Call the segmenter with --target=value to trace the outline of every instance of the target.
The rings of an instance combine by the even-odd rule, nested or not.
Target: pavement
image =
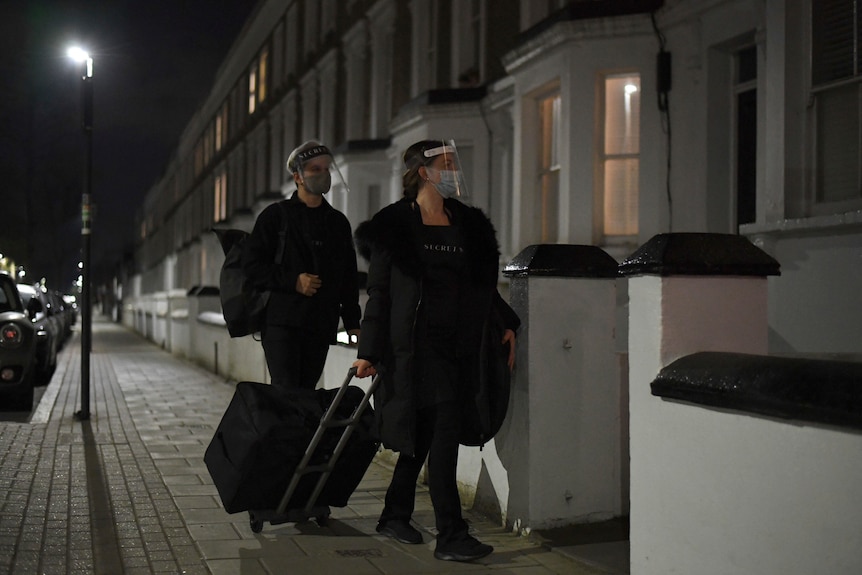
[[[381,463],[373,462],[346,508],[334,508],[325,527],[314,522],[265,524],[261,533],[252,533],[247,513],[226,514],[202,458],[232,394],[235,384],[173,355],[126,328],[97,317],[93,320],[93,344],[90,359],[90,418],[81,422],[74,416],[81,408],[81,360],[79,332],[64,346],[56,372],[31,413],[0,413],[0,574],[202,574],[395,575],[493,572],[498,575],[591,575],[628,573],[627,543],[617,536],[575,529],[519,535],[472,511],[464,511],[474,536],[496,548],[492,555],[469,564],[435,560],[433,514],[427,488],[419,485],[414,520],[426,540],[422,545],[404,545],[375,533],[375,527],[391,471]]]

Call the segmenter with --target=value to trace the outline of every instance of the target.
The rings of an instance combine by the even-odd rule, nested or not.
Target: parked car
[[[57,355],[60,348],[63,336],[63,320],[59,311],[52,306],[50,297],[41,287],[23,284],[18,284],[18,290],[26,310],[36,330],[36,345],[37,367],[35,374],[34,384],[41,385],[48,383],[55,370],[57,362]]]
[[[78,312],[77,299],[74,295],[68,294],[62,294],[62,299],[64,303],[64,308],[70,320],[70,328],[76,324],[77,320]]]
[[[75,324],[75,320],[78,312],[75,303],[75,298],[71,296],[68,296],[56,290],[54,294],[57,298],[58,304],[63,312],[63,325],[66,330],[66,335],[64,339],[68,340],[72,333],[72,328]]]
[[[33,379],[36,368],[36,329],[27,312],[14,281],[10,276],[0,273],[0,410],[11,411],[29,411],[32,407],[34,394]]]
[[[50,313],[59,317],[60,332],[60,336],[58,345],[58,349],[62,349],[66,341],[72,332],[72,318],[61,293],[55,290],[47,290],[46,294],[49,299]]]

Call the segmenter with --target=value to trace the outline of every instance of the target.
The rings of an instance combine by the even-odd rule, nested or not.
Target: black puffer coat
[[[295,193],[291,198],[267,206],[258,217],[243,253],[243,269],[252,282],[263,290],[272,290],[266,312],[266,324],[299,327],[329,337],[334,344],[340,315],[346,330],[359,329],[361,311],[357,297],[358,291],[357,266],[350,224],[346,217],[324,200],[318,208],[308,208]],[[318,274],[323,284],[315,296],[309,297],[296,292],[297,277],[302,273]],[[285,247],[280,265],[275,263],[281,230],[286,230]],[[312,231],[310,213],[317,209],[318,221],[324,229]]]
[[[367,284],[369,298],[363,318],[358,357],[383,368],[383,378],[375,395],[375,408],[380,439],[388,448],[412,455],[415,451],[414,356],[415,318],[422,303],[423,269],[419,232],[421,220],[418,206],[410,200],[403,199],[379,211],[373,219],[358,226],[355,235],[359,253],[370,262]],[[493,308],[507,329],[517,330],[521,321],[496,291],[499,251],[493,225],[480,209],[467,206],[454,199],[446,199],[445,204],[452,223],[460,228],[464,242],[468,273],[460,292],[457,348],[461,357],[475,357],[478,364],[484,325]],[[467,371],[460,378],[472,377],[479,369]],[[475,385],[469,381],[459,381],[458,386]]]

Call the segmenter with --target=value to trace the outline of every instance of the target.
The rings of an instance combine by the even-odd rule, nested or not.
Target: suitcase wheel
[[[249,515],[249,522],[250,528],[253,533],[260,533],[263,528],[263,520],[257,519],[255,518],[254,514],[250,512]]]
[[[326,527],[328,523],[328,515],[320,515],[315,518],[317,523],[319,527]]]

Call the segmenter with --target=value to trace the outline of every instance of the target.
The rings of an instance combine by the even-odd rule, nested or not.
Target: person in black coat
[[[263,210],[258,217],[243,252],[243,269],[252,282],[262,289],[271,290],[261,339],[273,385],[295,388],[314,389],[323,369],[330,345],[335,342],[340,317],[352,340],[358,338],[361,312],[359,302],[357,267],[351,227],[346,217],[327,202],[323,196],[331,187],[332,155],[328,148],[315,141],[308,141],[290,153],[287,165],[296,183],[296,191],[289,199],[274,203]],[[283,253],[279,255],[279,245],[283,245]]]
[[[491,222],[480,209],[464,205],[453,197],[464,187],[453,142],[427,139],[411,146],[404,152],[404,197],[359,226],[355,235],[360,253],[370,261],[367,283],[368,296],[355,368],[359,378],[375,374],[379,365],[382,379],[374,396],[379,436],[385,446],[400,453],[377,528],[379,532],[405,543],[422,543],[422,536],[410,523],[414,507],[416,482],[427,455],[430,492],[438,531],[435,555],[438,559],[466,561],[483,557],[494,549],[470,536],[462,514],[456,479],[458,448],[465,426],[462,421],[475,397],[484,329],[491,314],[503,321],[502,342],[508,345],[508,370],[513,367],[515,332],[521,322],[497,291],[499,249]]]

